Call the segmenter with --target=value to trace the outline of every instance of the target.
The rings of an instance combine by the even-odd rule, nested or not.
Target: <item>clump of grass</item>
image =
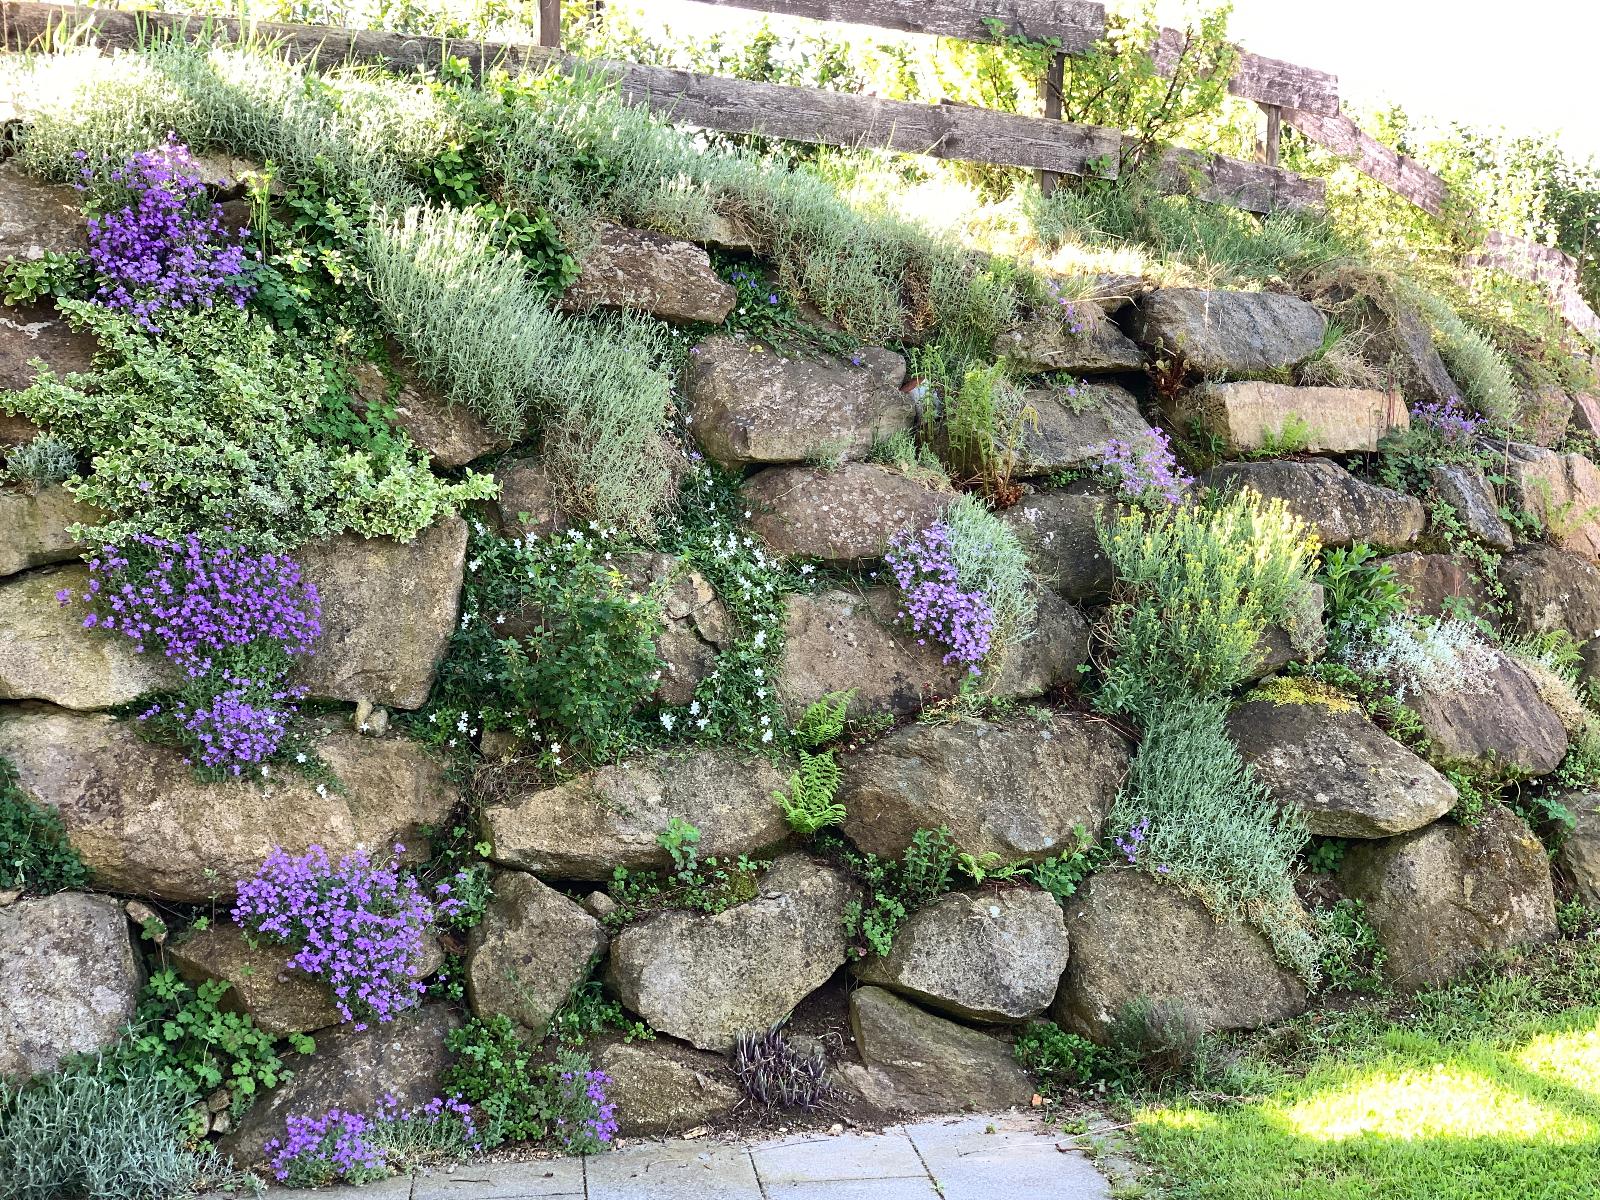
[[[660,365],[669,355],[663,328],[642,318],[591,320],[558,314],[530,279],[518,255],[498,249],[487,221],[470,210],[411,208],[401,218],[371,225],[366,240],[372,295],[390,330],[421,371],[450,400],[469,406],[497,429],[517,437],[531,424],[541,427],[552,474],[567,490],[562,500],[571,509],[607,525],[638,532],[648,530],[668,503],[673,474],[673,447],[665,432],[671,385]]]

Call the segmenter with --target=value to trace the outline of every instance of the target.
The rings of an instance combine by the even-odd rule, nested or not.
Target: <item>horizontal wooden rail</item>
[[[1241,51],[1235,71],[1229,82],[1229,93],[1258,103],[1320,114],[1338,114],[1340,110],[1337,75]],[[1185,34],[1175,29],[1163,28],[1157,41],[1155,59],[1157,70],[1164,75],[1170,75],[1184,46]]]
[[[1087,0],[695,0],[703,4],[782,15],[978,41],[993,40],[994,31],[1038,41],[1057,39],[1065,52],[1083,52],[1103,38],[1105,30],[1105,5]]]
[[[1363,173],[1383,183],[1412,203],[1436,217],[1443,215],[1450,190],[1444,180],[1417,161],[1390,148],[1364,132],[1351,120],[1341,114],[1330,116],[1306,111],[1291,106],[1283,108],[1282,119],[1308,138],[1355,164]]]

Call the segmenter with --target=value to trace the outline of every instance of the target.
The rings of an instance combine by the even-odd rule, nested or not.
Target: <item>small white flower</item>
[[[325,784],[318,783],[315,790],[318,796],[325,798],[327,795],[327,790]]]
[[[303,753],[297,753],[295,757],[296,764],[304,764],[307,760],[307,756]]]
[[[773,736],[773,732],[769,729],[763,732],[761,736],[761,741],[764,743],[771,743]]]
[[[708,718],[702,717],[696,721],[696,725],[699,729],[704,730],[708,726],[709,722]]]
[[[766,642],[766,632],[763,630],[756,633],[753,639],[753,644],[755,648],[760,649],[764,647]]]
[[[676,718],[670,713],[664,712],[660,714],[660,721],[664,729],[670,733],[673,729],[676,723]]]
[[[701,711],[701,705],[699,701],[695,700],[690,705],[688,709],[689,715],[694,716],[699,715]]]

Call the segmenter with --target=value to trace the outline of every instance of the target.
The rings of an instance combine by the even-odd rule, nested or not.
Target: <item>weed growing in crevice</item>
[[[43,895],[58,891],[82,889],[88,882],[88,874],[76,850],[72,847],[60,818],[54,809],[35,803],[21,789],[15,767],[9,760],[0,756],[0,890],[18,890],[30,895]]]
[[[603,918],[608,927],[619,928],[651,912],[672,908],[708,913],[720,912],[756,897],[758,874],[770,864],[741,857],[731,863],[714,857],[699,859],[700,829],[679,817],[673,817],[656,840],[672,860],[672,870],[665,872],[617,867],[607,889],[616,906]]]
[[[825,827],[841,824],[846,814],[845,809],[833,799],[842,779],[842,772],[831,746],[843,733],[847,709],[854,695],[854,690],[827,695],[810,705],[791,734],[799,759],[798,768],[791,776],[786,789],[774,795],[791,829],[803,836],[812,836]]]

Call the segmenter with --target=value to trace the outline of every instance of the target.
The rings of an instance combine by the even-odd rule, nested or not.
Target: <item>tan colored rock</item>
[[[1387,955],[1384,973],[1395,986],[1411,991],[1443,983],[1466,967],[1498,951],[1553,938],[1557,928],[1553,888],[1545,849],[1523,820],[1508,810],[1494,804],[1481,816],[1475,829],[1442,821],[1402,837],[1352,845],[1341,866],[1340,879],[1347,894],[1362,901]]]
[[[0,720],[0,755],[14,763],[24,795],[58,812],[70,840],[98,885],[114,891],[188,903],[231,896],[237,881],[252,875],[275,847],[299,854],[315,843],[336,857],[363,845],[380,849],[400,842],[416,853],[426,849],[419,828],[444,823],[460,797],[438,764],[416,743],[334,731],[314,738],[313,749],[340,782],[338,787],[316,784],[288,768],[277,768],[268,785],[252,782],[200,783],[176,750],[143,741],[131,723],[99,715],[80,715],[38,706],[9,709]]]
[[[815,594],[794,594],[788,600],[782,668],[776,684],[785,708],[798,717],[810,703],[828,693],[854,689],[849,712],[859,716],[880,711],[903,717],[956,694],[970,675],[960,664],[945,664],[941,647],[921,644],[896,624],[897,597],[889,588],[871,587],[858,592],[835,589]],[[1088,660],[1089,628],[1080,611],[1048,592],[1039,598],[1035,635],[1010,651],[999,666],[987,669],[978,686],[987,694],[1007,698],[1028,698],[1076,681],[1078,666]]]
[[[1461,557],[1445,554],[1424,554],[1413,551],[1387,557],[1383,561],[1389,565],[1397,582],[1410,589],[1404,603],[1411,611],[1436,618],[1461,614],[1463,609],[1497,624],[1492,598],[1482,580]]]
[[[1511,502],[1538,517],[1553,545],[1593,561],[1600,560],[1600,469],[1581,453],[1561,453],[1522,443],[1513,443],[1507,448],[1506,471]]]
[[[44,431],[32,422],[19,416],[11,415],[0,409],[0,449],[18,446],[32,440]],[[0,391],[7,390],[0,387]]]
[[[847,959],[843,917],[847,903],[859,896],[856,887],[836,870],[816,864],[800,853],[779,858],[761,879],[758,897],[718,914],[702,914],[673,910],[657,913],[621,931],[612,942],[605,981],[623,1004],[657,1030],[680,1038],[701,1049],[729,1052],[741,1032],[762,1032],[789,1014],[798,1002],[829,979]]]
[[[288,967],[296,948],[263,941],[252,947],[241,929],[227,921],[219,921],[202,930],[194,930],[171,942],[166,956],[181,975],[193,984],[220,979],[231,985],[219,1003],[224,1010],[247,1013],[258,1027],[275,1036],[316,1030],[339,1024],[343,1018],[328,986],[319,979]]]
[[[1022,426],[1017,454],[1017,475],[1026,478],[1046,476],[1062,471],[1099,464],[1105,459],[1107,444],[1112,441],[1131,442],[1148,434],[1151,428],[1140,413],[1134,395],[1116,384],[1081,384],[1033,389],[1023,394],[1032,415]]]
[[[1022,717],[1001,721],[968,719],[945,724],[911,724],[848,756],[837,800],[846,807],[845,831],[860,848],[883,857],[900,858],[917,830],[948,827],[956,844],[968,853],[1037,861],[1075,849],[1077,826],[1096,838],[1128,766],[1130,750],[1127,740],[1108,723],[1071,712],[1054,712],[1043,718]]]
[[[1589,791],[1562,796],[1561,801],[1572,815],[1574,823],[1557,850],[1554,861],[1571,886],[1573,897],[1594,908],[1600,910],[1600,792]]]
[[[1336,454],[1376,451],[1384,436],[1409,429],[1409,412],[1400,394],[1359,388],[1301,387],[1258,381],[1209,383],[1184,391],[1171,407],[1171,416],[1181,429],[1197,422],[1231,452],[1283,450]]]
[[[1429,466],[1428,473],[1435,497],[1450,505],[1465,528],[1473,537],[1498,550],[1507,551],[1514,547],[1514,536],[1499,511],[1499,504],[1481,469],[1473,465],[1454,463],[1437,463]]]
[[[94,525],[101,519],[98,511],[79,503],[64,486],[54,485],[35,491],[0,488],[0,578],[29,568],[68,561],[78,557],[82,547],[68,532],[76,524]]]
[[[786,557],[802,557],[838,565],[858,565],[882,558],[893,535],[908,529],[922,529],[938,520],[955,493],[934,488],[917,479],[882,465],[848,462],[837,469],[806,467],[770,467],[755,474],[743,484],[743,495],[753,514],[751,525],[774,553]]]
[[[559,501],[553,480],[544,461],[534,456],[502,459],[493,470],[501,488],[494,503],[502,532],[509,537],[541,537],[568,527],[573,521]]]
[[[1070,953],[1061,907],[1050,894],[1036,888],[1015,888],[988,894],[948,893],[914,913],[896,933],[889,956],[865,958],[853,970],[863,983],[886,987],[917,1002],[963,1020],[1006,1023],[1019,1022],[1043,1013],[1053,1001]]]
[[[600,229],[598,241],[584,259],[579,277],[562,298],[560,307],[571,311],[591,308],[640,310],[668,322],[721,324],[737,300],[736,291],[715,273],[704,248],[654,233],[607,224]]]
[[[1145,361],[1144,353],[1109,318],[1098,304],[1088,300],[1058,306],[1058,310],[1041,312],[1019,326],[999,334],[994,345],[995,356],[1009,359],[1016,369],[1024,373],[1063,371],[1079,376],[1141,370]]]
[[[1206,1032],[1255,1028],[1302,1013],[1309,999],[1302,981],[1278,962],[1264,936],[1251,926],[1219,922],[1198,899],[1139,870],[1114,868],[1097,873],[1066,905],[1067,930],[1073,951],[1051,1016],[1058,1024],[1104,1043],[1118,1013],[1136,999],[1179,1004],[1199,1029]]]
[[[71,187],[43,182],[25,174],[19,161],[14,157],[0,165],[0,259],[39,260],[49,253],[77,255],[86,251],[86,228],[80,197]]]
[[[21,391],[31,386],[38,375],[34,360],[42,361],[57,377],[85,371],[91,367],[98,344],[92,334],[74,329],[57,311],[50,301],[21,306],[0,306],[0,392]],[[0,435],[0,444],[30,441],[30,435],[21,437]],[[21,418],[0,417],[0,423]]]
[[[709,338],[692,349],[685,390],[694,434],[709,458],[725,467],[863,459],[876,443],[896,433],[910,432],[915,420],[915,401],[900,389],[906,375],[906,362],[898,353],[878,348],[864,348],[850,361],[819,355],[786,357],[758,344],[720,335]]]
[[[671,554],[649,552],[621,557],[616,566],[640,592],[652,592],[660,605],[665,627],[656,640],[656,651],[663,664],[661,682],[655,696],[667,706],[687,706],[692,700],[697,686],[715,670],[718,653],[730,647],[736,634],[733,618],[706,578],[699,572]]]
[[[613,1042],[604,1046],[595,1057],[596,1066],[612,1080],[606,1094],[614,1105],[619,1134],[624,1138],[683,1133],[729,1116],[745,1097],[724,1057],[659,1038],[649,1042]]]
[[[728,750],[697,750],[679,755],[660,753],[624,760],[560,784],[485,806],[482,815],[483,834],[492,844],[490,855],[496,862],[556,879],[609,880],[615,867],[661,867],[671,861],[656,839],[676,816],[701,829],[700,857],[735,857],[783,842],[789,830],[771,794],[785,784],[788,777],[763,756]]]
[[[131,701],[145,693],[175,686],[180,677],[155,648],[137,654],[131,641],[121,634],[83,626],[87,608],[81,598],[91,579],[87,566],[75,565],[36,570],[0,581],[0,700],[39,700],[77,710],[103,709]],[[64,606],[57,597],[60,591],[69,590],[74,598]]]
[[[1521,633],[1540,634],[1558,631],[1566,633],[1580,645],[1582,657],[1581,677],[1590,684],[1600,683],[1600,570],[1588,560],[1548,546],[1527,546],[1502,560],[1498,574],[1512,611],[1515,628]]]
[[[851,994],[851,1028],[863,1065],[847,1067],[841,1075],[870,1105],[891,1113],[945,1113],[954,1110],[991,1111],[1028,1103],[1034,1091],[1032,1082],[1016,1062],[1009,1046],[998,1038],[931,1014],[881,988],[864,986]]]
[[[466,405],[449,403],[405,370],[392,381],[376,363],[365,362],[352,367],[356,397],[364,406],[386,401],[394,406],[394,422],[428,457],[435,469],[446,470],[462,467],[494,451],[506,449],[513,443],[511,437],[492,429]],[[392,361],[402,361],[396,349]]]
[[[1338,547],[1360,542],[1382,547],[1403,548],[1415,542],[1425,526],[1425,512],[1419,499],[1357,479],[1337,464],[1324,458],[1305,461],[1275,461],[1223,464],[1204,473],[1202,483],[1224,491],[1247,488],[1268,499],[1282,499],[1293,513],[1306,522],[1325,547]]]
[[[144,973],[120,905],[108,897],[65,892],[0,908],[0,1046],[0,1078],[18,1082],[55,1069],[67,1055],[99,1051],[115,1042],[133,1016]]]
[[[1520,665],[1497,649],[1490,650],[1495,666],[1466,688],[1444,680],[1418,688],[1403,701],[1417,716],[1431,744],[1434,761],[1507,768],[1535,777],[1555,770],[1568,750],[1567,734],[1559,716],[1542,698],[1534,682]]]
[[[305,580],[317,587],[320,598],[322,633],[310,655],[299,660],[293,678],[314,697],[356,702],[363,699],[396,708],[415,709],[423,706],[457,623],[467,540],[466,522],[449,516],[423,531],[409,544],[344,535],[304,547],[298,554]]]
[[[1030,563],[1041,585],[1055,590],[1071,601],[1097,600],[1109,596],[1114,574],[1098,540],[1096,522],[1113,522],[1123,509],[1114,498],[1100,491],[1051,491],[1030,494],[1000,516],[1016,531],[1029,555]]]
[[[606,936],[599,922],[573,901],[523,871],[499,871],[493,879],[493,896],[482,921],[469,932],[466,965],[467,998],[474,1014],[484,1018],[504,1014],[535,1039],[545,1036],[551,1019],[588,975],[592,963],[605,949]]]
[[[1295,297],[1270,293],[1167,288],[1140,298],[1122,322],[1131,337],[1150,355],[1177,359],[1196,373],[1210,377],[1256,375],[1293,366],[1311,357],[1320,348],[1327,320],[1313,306]]]

